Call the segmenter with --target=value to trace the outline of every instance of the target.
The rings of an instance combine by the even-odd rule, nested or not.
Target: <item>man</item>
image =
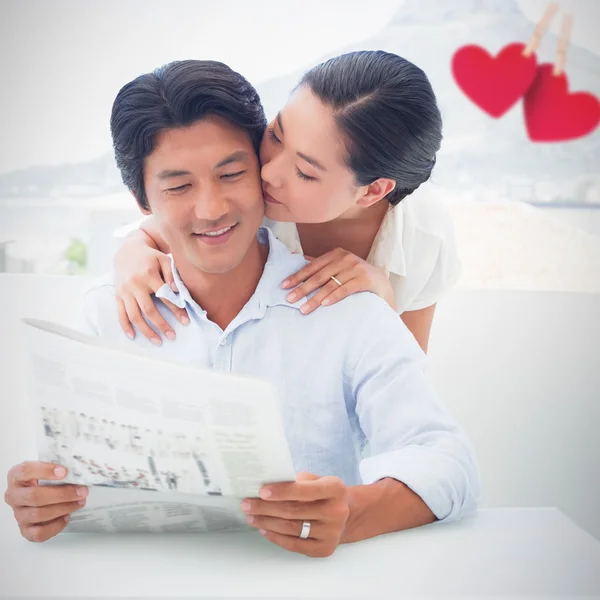
[[[165,286],[156,294],[188,310],[192,323],[181,325],[158,299],[154,304],[177,330],[177,341],[158,348],[140,335],[133,342],[121,335],[111,282],[93,287],[86,296],[85,312],[95,334],[126,344],[135,344],[160,357],[224,371],[270,378],[278,387],[285,430],[298,477],[296,482],[264,486],[259,497],[241,503],[250,524],[273,542],[289,550],[313,556],[330,556],[339,543],[356,541],[441,520],[455,520],[475,510],[479,484],[477,466],[470,446],[452,418],[438,403],[424,376],[423,355],[411,334],[384,301],[369,293],[360,293],[315,312],[308,321],[299,310],[305,301],[289,304],[279,283],[305,263],[301,256],[291,254],[267,229],[261,227],[263,200],[257,151],[266,122],[257,93],[243,78],[222,64],[208,61],[174,62],[123,87],[114,102],[111,125],[117,164],[144,214],[153,214],[172,253],[178,293]],[[63,472],[53,476],[54,465],[27,462],[10,472],[7,496],[25,537],[42,541],[63,530],[67,514],[78,507],[75,486],[36,488],[37,478],[61,479]]]

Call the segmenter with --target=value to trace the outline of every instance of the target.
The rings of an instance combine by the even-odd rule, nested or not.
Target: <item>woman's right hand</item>
[[[127,239],[117,252],[115,258],[115,280],[118,317],[122,329],[132,340],[135,336],[133,325],[146,337],[156,345],[160,345],[162,341],[158,335],[147,323],[142,314],[169,340],[175,340],[175,333],[156,308],[151,295],[156,293],[166,282],[174,291],[178,291],[174,281],[170,257],[160,251],[149,246],[136,238]],[[187,325],[190,321],[186,310],[178,307],[167,300],[161,298],[162,302],[168,307],[182,324]]]

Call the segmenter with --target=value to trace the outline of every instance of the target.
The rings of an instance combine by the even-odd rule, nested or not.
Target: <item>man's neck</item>
[[[202,271],[184,261],[176,265],[181,279],[195,302],[199,304],[207,313],[207,317],[224,331],[239,313],[254,293],[262,275],[269,251],[268,244],[262,244],[256,239],[239,265],[229,272],[220,274],[210,274]]]

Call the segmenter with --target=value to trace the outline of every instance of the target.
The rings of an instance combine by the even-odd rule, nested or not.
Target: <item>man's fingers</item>
[[[69,521],[69,515],[62,517],[60,517],[48,523],[41,525],[37,525],[29,527],[21,527],[21,533],[28,541],[35,542],[44,542],[62,532],[66,527]]]
[[[75,502],[85,499],[88,494],[88,490],[86,486],[69,485],[53,485],[49,486],[41,486],[19,487],[12,488],[8,493],[11,507],[29,507],[36,508],[68,502]]]
[[[335,546],[326,546],[321,541],[309,539],[304,540],[294,536],[290,536],[272,532],[265,530],[260,530],[262,535],[271,542],[287,550],[292,552],[304,554],[309,557],[327,557],[332,555],[336,548]]]
[[[161,345],[161,341],[158,335],[148,324],[143,317],[138,302],[133,298],[125,296],[124,301],[128,317],[132,324],[137,328],[139,332],[156,345]]]
[[[82,505],[78,502],[64,502],[56,504],[39,507],[24,507],[15,511],[15,516],[20,524],[28,527],[43,524],[64,516],[78,510],[82,509],[85,504],[85,500],[81,499]]]
[[[9,485],[23,486],[34,480],[42,479],[49,480],[61,480],[66,476],[67,470],[59,464],[53,463],[48,463],[37,461],[26,461],[9,469],[7,480]]]
[[[275,517],[288,520],[311,521],[321,521],[326,520],[327,506],[325,501],[309,502],[294,502],[290,501],[270,502],[258,499],[246,499],[242,505],[243,511],[247,514],[253,516]],[[246,509],[245,502],[250,502]]]
[[[285,500],[288,501],[311,502],[319,500],[325,500],[340,497],[347,493],[347,488],[340,478],[333,476],[327,476],[312,480],[308,479],[294,482],[290,482],[270,484],[263,486],[260,491],[260,497],[269,502]]]
[[[250,525],[258,529],[263,529],[272,532],[290,536],[299,537],[302,530],[303,521],[299,520],[290,520],[273,517],[255,516],[249,516],[247,520]],[[323,533],[324,527],[319,521],[313,521],[311,524],[310,534],[308,539],[319,539],[319,534]]]

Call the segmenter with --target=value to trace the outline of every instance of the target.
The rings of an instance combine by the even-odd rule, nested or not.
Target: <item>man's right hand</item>
[[[5,495],[5,502],[13,509],[21,534],[28,540],[34,542],[43,542],[57,535],[67,526],[72,512],[82,508],[85,504],[89,489],[85,486],[68,485],[52,486],[39,486],[38,480],[63,480],[67,473],[65,468],[56,464],[28,461],[14,467],[8,472],[8,485]]]

